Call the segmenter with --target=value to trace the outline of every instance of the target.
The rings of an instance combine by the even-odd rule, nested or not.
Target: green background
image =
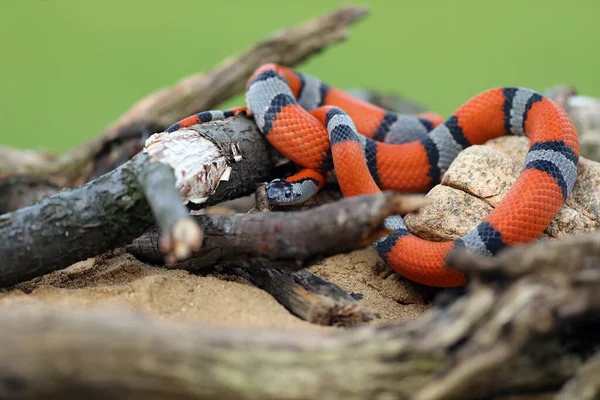
[[[330,11],[347,2],[328,0],[277,1],[195,0],[145,1],[109,0],[0,0],[0,120],[2,124],[0,144],[61,152],[99,132],[139,99],[158,88],[168,86],[185,76],[208,68],[276,31]],[[352,29],[350,39],[316,56],[298,68],[338,87],[367,87],[403,94],[447,115],[473,95],[495,86],[526,86],[540,91],[557,84],[573,84],[581,94],[600,96],[600,57],[598,51],[600,35],[600,0],[594,0],[436,0],[380,0],[356,2],[370,6],[371,14]],[[241,96],[226,105],[241,104]]]

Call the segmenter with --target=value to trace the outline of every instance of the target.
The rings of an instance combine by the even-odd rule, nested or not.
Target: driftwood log
[[[204,239],[202,247],[183,263],[166,265],[171,268],[194,270],[212,267],[219,264],[226,264],[247,267],[269,267],[294,271],[305,268],[326,257],[366,247],[389,232],[382,227],[386,217],[397,214],[403,215],[417,210],[429,203],[423,196],[401,195],[388,192],[381,195],[348,198],[307,210],[286,212],[281,211],[223,215],[197,215],[193,217],[199,224],[204,232]],[[153,227],[127,246],[127,251],[142,261],[162,266],[165,262],[161,250],[161,233],[159,227]]]
[[[567,239],[511,248],[492,260],[456,252],[448,262],[470,274],[471,280],[464,296],[447,305],[435,307],[420,319],[390,326],[371,326],[324,332],[283,333],[270,331],[232,330],[154,320],[129,312],[87,313],[38,307],[17,306],[0,310],[3,326],[0,336],[0,397],[13,399],[98,397],[107,396],[117,399],[153,398],[186,399],[228,398],[243,399],[406,399],[425,400],[448,399],[597,399],[597,367],[600,321],[600,231]]]
[[[299,333],[224,329],[154,320],[132,312],[86,312],[22,305],[0,308],[0,399],[36,399],[40,398],[191,399],[225,398],[246,399],[402,399],[425,400],[450,399],[594,399],[600,397],[600,290],[600,231],[572,237],[508,249],[495,258],[481,258],[461,252],[451,253],[448,263],[470,275],[469,284],[459,296],[437,298],[435,307],[420,319],[399,324]],[[350,7],[300,27],[282,33],[204,75],[192,77],[139,103],[97,138],[58,158],[42,154],[1,149],[0,170],[3,176],[19,172],[50,181],[42,196],[52,194],[55,186],[74,186],[97,177],[78,189],[63,190],[34,205],[0,216],[0,286],[7,286],[67,266],[72,263],[127,244],[156,223],[167,235],[161,243],[168,262],[188,256],[201,239],[196,218],[190,219],[184,204],[210,205],[252,193],[258,184],[273,177],[273,165],[268,148],[251,121],[241,117],[177,132],[172,141],[159,134],[148,141],[147,151],[134,157],[147,136],[194,112],[202,111],[238,92],[253,69],[266,61],[290,65],[345,37],[347,25],[360,18],[365,11]],[[300,298],[300,305],[286,305],[310,319],[311,306],[327,299],[340,300],[343,308],[354,303],[342,293],[320,292],[324,296],[312,304],[304,298],[319,292],[319,284],[307,271],[285,272],[278,270],[240,270],[241,253],[270,261],[265,253],[249,251],[234,237],[221,272],[241,275],[286,301]],[[199,178],[200,185],[191,185],[186,169],[170,157],[176,141],[204,160],[191,176]],[[241,226],[255,218],[275,230],[277,214],[256,214],[218,219]],[[294,267],[296,255],[287,259],[291,270],[311,264],[315,255],[306,256]],[[356,244],[375,238],[361,230]],[[280,246],[274,254],[286,257],[287,246]],[[344,315],[321,312],[320,316],[343,319]],[[350,317],[369,318],[362,309]],[[30,177],[12,184],[16,188]],[[264,239],[256,236],[254,245]]]
[[[364,196],[349,198],[303,211],[281,212],[258,212],[247,214],[219,215],[199,215],[193,216],[202,228],[204,239],[202,247],[183,263],[168,265],[169,268],[185,269],[202,273],[211,272],[214,265],[221,273],[241,277],[272,295],[275,299],[295,315],[310,322],[325,325],[349,326],[371,321],[372,315],[361,307],[356,300],[337,286],[318,277],[305,268],[325,257],[365,247],[387,233],[382,227],[386,216],[416,211],[429,202],[423,197],[386,193],[378,196]],[[165,261],[161,249],[161,231],[157,226],[149,230],[127,247],[127,251],[142,261],[157,265],[164,265]]]
[[[0,286],[7,286],[66,267],[76,262],[128,244],[158,222],[162,231],[174,235],[176,242],[179,232],[175,225],[177,221],[187,221],[187,213],[182,202],[185,198],[184,189],[178,188],[174,168],[156,155],[144,152],[116,169],[78,188],[64,190],[36,204],[0,216],[0,236],[4,239],[0,249]],[[201,207],[252,193],[258,183],[269,179],[273,169],[266,143],[252,121],[243,117],[234,117],[219,123],[203,125],[189,141],[184,143],[190,152],[198,152],[196,170],[204,172],[203,178],[216,170],[218,174],[229,173],[227,181],[197,179],[194,193],[204,190],[206,198]],[[183,223],[184,233],[193,236],[188,249],[178,250],[186,255],[201,238],[188,223]],[[168,254],[176,253],[179,245],[187,243],[185,238],[179,243],[171,242],[166,249]],[[173,134],[172,141],[163,144],[180,143],[180,138]]]
[[[278,34],[219,66],[211,73],[189,77],[173,88],[155,93],[136,105],[100,136],[77,147],[63,157],[53,158],[43,153],[37,157],[31,152],[2,149],[3,159],[15,161],[0,165],[2,174],[26,174],[21,180],[47,179],[50,185],[75,185],[94,176],[99,177],[76,189],[57,193],[41,202],[0,216],[0,233],[7,239],[0,248],[0,256],[4,256],[0,265],[0,286],[6,286],[68,266],[72,263],[129,243],[156,221],[165,235],[163,250],[170,261],[182,260],[199,247],[202,236],[195,224],[190,223],[175,188],[186,204],[203,207],[251,193],[259,182],[270,180],[273,166],[269,156],[272,152],[251,121],[236,118],[202,127],[200,131],[187,130],[181,135],[170,138],[153,135],[146,143],[147,154],[141,153],[125,163],[139,148],[113,159],[110,143],[125,141],[125,150],[131,150],[131,140],[142,144],[144,136],[162,130],[183,117],[208,108],[239,92],[252,72],[264,62],[276,62],[292,66],[329,45],[345,38],[347,26],[362,17],[367,11],[356,7],[345,7],[331,14]],[[175,150],[172,143],[197,152],[195,159],[197,165],[190,171],[165,158],[165,153]],[[18,190],[2,200],[8,207],[21,197]],[[52,187],[49,192],[35,194],[35,198],[52,193]],[[26,199],[23,204],[31,204],[35,200]]]
[[[273,268],[241,268],[229,265],[220,265],[214,269],[221,274],[244,278],[255,286],[267,292],[290,312],[303,320],[316,324],[328,326],[352,326],[359,325],[374,320],[374,315],[359,304],[358,300],[338,286],[323,279],[314,274],[308,269],[304,269],[293,272],[289,272]]]
[[[273,169],[266,143],[252,121],[244,117],[233,117],[223,121],[195,126],[187,130],[153,136],[147,150],[116,169],[76,189],[66,189],[36,204],[0,216],[0,234],[4,239],[0,249],[0,286],[9,286],[68,266],[76,262],[128,244],[152,226],[155,220],[164,236],[160,250],[166,254],[169,262],[187,259],[191,251],[199,249],[202,236],[197,224],[191,224],[191,218],[182,203],[195,202],[202,207],[252,193],[258,184],[270,179]],[[339,213],[347,213],[344,223],[323,225],[324,220],[331,221],[331,210],[315,214],[317,218],[307,219],[302,213],[300,219],[290,219],[283,212],[267,217],[256,214],[237,216],[214,216],[204,228],[209,231],[201,249],[200,264],[214,265],[216,261],[230,260],[243,265],[248,254],[255,256],[249,260],[277,260],[277,268],[287,264],[296,269],[302,268],[308,260],[365,246],[385,233],[379,226],[387,215],[415,210],[422,205],[416,198],[387,197],[388,202],[366,201],[365,205],[350,199],[341,206]],[[278,245],[266,246],[278,231],[293,233]],[[243,235],[218,236],[241,226]],[[222,250],[227,239],[233,251],[226,253]],[[318,242],[313,239],[316,231],[324,233]],[[302,248],[306,251],[302,256],[294,251]],[[343,239],[333,243],[328,237]],[[181,157],[184,151],[188,152],[189,157]],[[349,212],[354,206],[359,212]],[[221,229],[220,235],[211,234]],[[256,236],[259,231],[265,236]]]

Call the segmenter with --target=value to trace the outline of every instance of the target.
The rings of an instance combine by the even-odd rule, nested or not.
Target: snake
[[[281,206],[302,203],[316,194],[332,171],[344,197],[377,194],[385,190],[413,193],[426,193],[437,184],[462,150],[505,135],[527,136],[530,143],[523,168],[515,181],[499,203],[483,221],[465,235],[455,240],[435,242],[423,239],[410,232],[401,216],[395,215],[386,218],[384,226],[392,233],[372,243],[378,254],[392,269],[409,280],[431,287],[457,287],[467,284],[466,274],[447,265],[447,255],[458,248],[480,255],[493,256],[508,247],[536,241],[555,217],[574,187],[579,159],[579,144],[576,128],[565,111],[556,103],[534,90],[522,87],[498,87],[484,91],[467,100],[446,120],[432,112],[410,115],[397,114],[355,97],[312,76],[279,64],[269,63],[259,67],[248,79],[245,91],[245,106],[222,111],[205,111],[187,118],[168,128],[167,132],[244,113],[253,117],[260,132],[279,153],[299,167],[296,174],[271,181],[266,188],[268,203]]]

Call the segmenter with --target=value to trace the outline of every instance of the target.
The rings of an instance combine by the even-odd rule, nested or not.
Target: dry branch
[[[3,239],[0,250],[0,286],[11,285],[70,265],[76,262],[117,247],[125,246],[157,222],[164,231],[172,233],[172,240],[166,250],[184,255],[188,250],[177,251],[178,240],[185,243],[190,233],[188,224],[174,224],[187,218],[181,197],[186,198],[186,193],[176,189],[176,177],[173,172],[181,172],[181,167],[156,154],[140,153],[131,160],[120,167],[78,188],[64,190],[34,205],[0,216],[0,235]],[[265,141],[253,122],[246,118],[234,117],[222,122],[196,126],[193,143],[188,143],[188,150],[193,153],[207,154],[212,157],[205,164],[201,162],[195,167],[204,170],[214,168],[214,157],[219,156],[227,164],[229,176],[227,181],[196,181],[196,190],[205,190],[206,200],[201,206],[214,204],[251,193],[258,183],[270,179],[272,167]],[[174,134],[171,139],[176,142],[180,139]],[[166,147],[171,143],[167,140],[162,144]],[[183,225],[183,237],[178,233]]]
[[[600,291],[600,232],[568,239],[515,248],[499,256],[491,268],[488,260],[470,257],[468,261],[473,277],[464,296],[445,306],[437,306],[419,320],[388,326],[371,326],[325,332],[279,332],[238,329],[232,330],[154,320],[131,313],[78,312],[37,307],[17,306],[0,310],[3,326],[0,335],[0,398],[27,399],[52,395],[58,398],[75,398],[79,395],[108,395],[117,399],[146,398],[195,399],[218,398],[255,399],[358,399],[389,398],[423,400],[445,399],[546,398],[574,376],[569,387],[596,368],[597,362],[590,358],[600,345]],[[569,248],[573,259],[563,266],[531,267],[529,260],[543,260],[543,254],[559,252]],[[455,266],[464,265],[467,259],[457,254],[453,262]]]
[[[447,263],[469,274],[470,282],[462,296],[449,303],[438,305],[421,319],[391,326],[369,326],[345,330],[286,333],[266,331],[231,330],[158,321],[129,312],[81,312],[20,305],[0,309],[0,399],[108,397],[118,399],[203,399],[212,398],[267,399],[357,398],[432,400],[443,399],[534,398],[587,399],[597,397],[600,335],[600,231],[565,239],[512,248],[489,260],[460,252],[452,253]],[[165,248],[177,254],[176,222],[188,218],[179,199],[191,200],[180,167],[158,153],[139,154],[118,168],[77,189],[60,192],[37,204],[0,217],[0,234],[4,238],[0,251],[0,287],[12,284],[70,265],[74,262],[128,243],[155,222],[172,233]],[[363,14],[355,9],[348,9],[308,25],[286,33],[262,44],[276,53],[249,51],[245,63],[229,60],[213,73],[182,81],[176,88],[160,92],[136,106],[100,137],[45,165],[36,156],[18,168],[73,184],[113,164],[103,164],[107,144],[139,139],[143,125],[148,133],[232,95],[254,68],[247,65],[271,61],[289,65],[345,35],[345,26]],[[370,243],[381,231],[372,207],[364,209],[363,221],[352,211],[330,215],[337,223],[325,225],[322,220],[309,221],[323,209],[315,208],[293,223],[293,213],[256,213],[240,216],[199,216],[196,220],[206,223],[205,245],[188,265],[195,268],[222,263],[249,266],[246,257],[260,265],[298,269],[315,261],[315,255],[325,256]],[[227,181],[204,181],[202,205],[209,205],[251,193],[258,182],[269,180],[273,168],[266,145],[251,121],[236,118],[193,130],[224,152],[231,171]],[[274,292],[295,288],[287,278],[302,275],[271,270],[255,270],[268,278],[260,283]],[[321,243],[313,237],[325,227],[333,237],[347,231],[355,241]],[[397,197],[389,195],[353,199],[323,207],[338,207],[355,200],[357,209],[368,203]],[[178,90],[191,87],[214,97],[180,97]],[[294,284],[306,287],[307,276],[294,280]],[[233,148],[243,155],[234,163]],[[400,212],[393,207],[382,214]]]
[[[173,168],[166,163],[154,160],[150,157],[144,164],[137,177],[138,182],[160,230],[164,240],[161,249],[167,260],[182,260],[188,258],[191,252],[200,248],[202,241],[202,233],[200,228],[190,216],[188,209],[184,206],[176,184],[176,178]]]
[[[196,270],[218,265],[225,274],[240,276],[266,291],[295,315],[310,322],[326,325],[353,325],[372,320],[372,315],[361,308],[356,300],[340,288],[319,278],[305,268],[292,274],[280,269],[285,269],[294,271],[311,265],[324,257],[365,247],[387,232],[382,226],[386,216],[416,211],[428,201],[422,196],[404,196],[391,193],[375,196],[364,196],[345,199],[304,211],[276,212],[224,215],[198,215],[194,217],[204,232],[203,246],[188,261],[168,267]],[[160,265],[164,264],[161,248],[161,236],[159,227],[154,227],[127,247],[127,251],[143,261]]]
[[[555,400],[570,400],[574,399],[585,400],[594,400],[600,398],[600,350],[584,364],[579,369],[576,375],[564,385]]]
[[[62,156],[53,159],[45,154],[39,155],[12,149],[0,148],[0,173],[5,174],[19,173],[44,177],[61,186],[77,186],[92,177],[97,177],[109,171],[130,158],[141,149],[144,137],[162,131],[172,124],[190,115],[216,107],[222,102],[242,91],[247,80],[254,70],[264,63],[273,62],[292,67],[329,46],[345,39],[348,34],[348,26],[364,17],[367,12],[366,8],[347,6],[329,14],[275,34],[234,57],[225,60],[211,71],[187,77],[171,88],[160,90],[141,100],[102,133],[91,140],[81,144]],[[116,150],[115,146],[123,148]],[[115,158],[114,153],[120,154]]]
[[[596,268],[600,265],[600,230],[596,230],[589,233],[581,233],[562,240],[555,240],[547,242],[541,242],[534,246],[514,246],[501,253],[499,257],[481,258],[467,252],[459,252],[451,253],[448,258],[448,263],[477,279],[489,279],[495,281],[499,279],[516,279],[523,275],[532,273],[556,271],[563,273],[572,269],[582,276],[577,279],[588,280],[600,280],[600,269]],[[570,278],[575,279],[575,275]]]
[[[0,214],[13,211],[33,204],[53,194],[57,193],[60,189],[47,180],[39,177],[31,176],[15,175],[13,176],[0,177]]]
[[[359,325],[372,320],[374,316],[360,305],[356,299],[335,284],[326,281],[315,275],[309,269],[304,269],[294,272],[289,272],[271,268],[255,268],[249,269],[230,266],[220,266],[215,269],[220,273],[244,278],[254,285],[270,294],[291,313],[302,319],[315,324],[331,326],[350,326]]]
[[[223,215],[198,215],[194,217],[202,227],[205,236],[202,248],[184,263],[171,265],[168,267],[195,270],[221,264],[249,267],[269,267],[294,271],[304,268],[325,257],[366,247],[376,239],[388,233],[383,227],[383,222],[387,216],[415,211],[428,202],[424,197],[389,193],[375,196],[363,196],[343,199],[338,202],[328,204],[304,211],[256,213]],[[164,261],[160,253],[160,233],[156,228],[152,228],[127,248],[130,253],[144,261],[162,265]]]

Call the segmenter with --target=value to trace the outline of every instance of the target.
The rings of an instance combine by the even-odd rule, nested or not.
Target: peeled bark
[[[0,287],[12,285],[65,267],[108,250],[127,245],[158,221],[163,232],[175,232],[175,223],[185,216],[182,200],[186,193],[177,192],[173,172],[179,167],[155,155],[141,153],[120,167],[78,188],[64,190],[36,204],[0,216],[0,235],[3,239],[0,249]],[[205,146],[218,146],[218,151],[229,164],[230,172],[227,181],[198,182],[207,193],[207,200],[198,207],[214,204],[251,193],[258,183],[268,180],[272,172],[272,165],[268,154],[267,145],[252,120],[234,117],[220,123],[203,125],[197,132],[198,138],[189,150],[202,152]],[[175,242],[165,248],[169,252],[174,252],[178,238],[175,234]],[[242,158],[235,162],[232,147],[242,154]],[[213,164],[195,166],[211,169]]]

